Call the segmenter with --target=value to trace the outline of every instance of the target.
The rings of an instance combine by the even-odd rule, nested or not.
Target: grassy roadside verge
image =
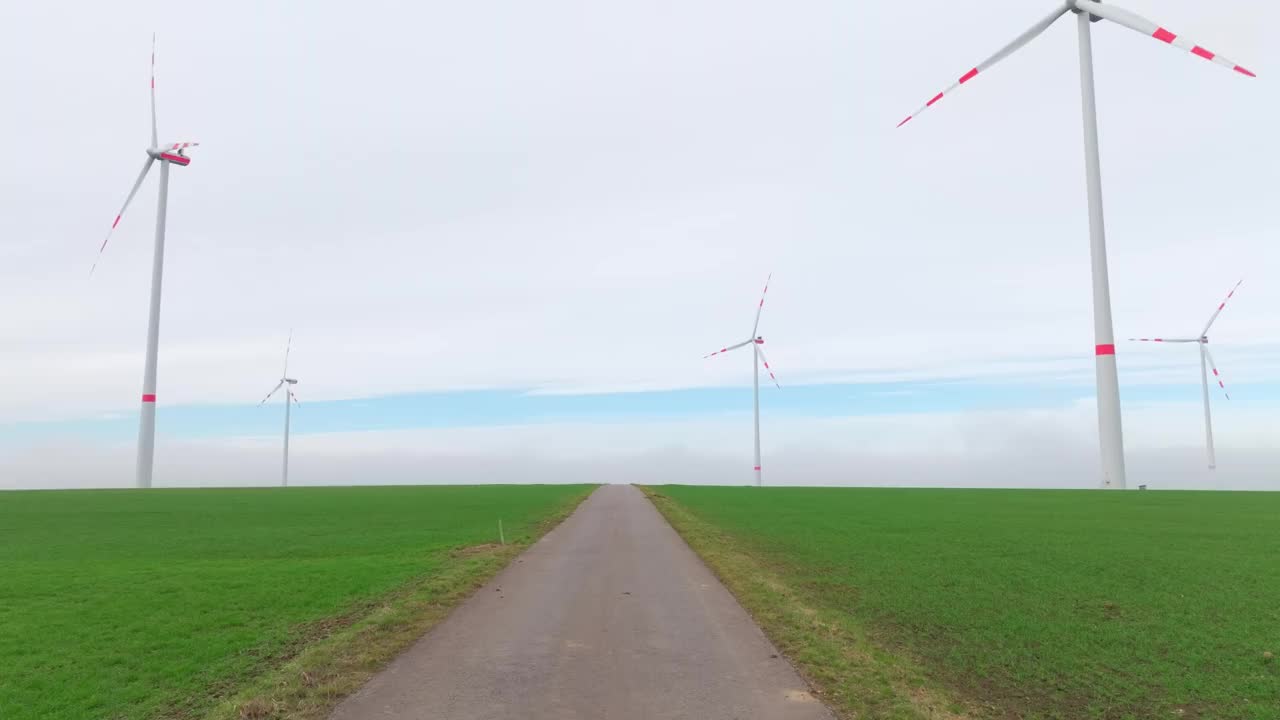
[[[310,627],[312,639],[275,660],[268,671],[218,703],[210,712],[195,716],[205,720],[321,720],[340,702],[443,619],[521,553],[575,511],[594,489],[590,487],[526,534],[509,540],[506,546],[491,544],[456,550],[440,572],[417,579],[377,600]]]
[[[1198,492],[1114,493],[1061,490],[748,487],[674,486],[658,487],[655,501],[775,639],[843,711],[862,717],[911,717],[911,712],[961,714],[1030,720],[1276,720],[1280,715],[1280,663],[1276,663],[1280,623],[1280,535],[1274,531],[1280,496],[1274,493]],[[928,695],[956,703],[916,702]]]
[[[704,521],[662,493],[660,489],[646,487],[641,489],[677,532],[684,538],[749,612],[771,640],[794,665],[833,711],[843,718],[880,718],[888,720],[958,720],[999,716],[995,709],[956,698],[928,679],[918,663],[901,652],[890,652],[872,642],[865,627],[848,614],[834,612],[806,602],[802,592],[785,584],[776,569],[757,559],[733,537]]]

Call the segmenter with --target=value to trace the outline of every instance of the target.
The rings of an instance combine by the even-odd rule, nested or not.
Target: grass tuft
[[[276,717],[279,709],[274,704],[267,700],[256,699],[243,703],[238,709],[238,717],[242,720],[267,720]]]

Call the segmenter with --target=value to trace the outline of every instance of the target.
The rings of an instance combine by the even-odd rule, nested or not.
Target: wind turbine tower
[[[289,443],[291,408],[292,404],[300,404],[292,387],[297,384],[299,380],[289,377],[287,369],[292,335],[290,331],[289,339],[287,343],[284,367],[281,378],[271,392],[261,401],[260,406],[264,405],[282,386],[286,390],[285,399],[285,414],[282,471],[282,487],[288,487],[289,451]]]
[[[1075,14],[1079,41],[1079,58],[1091,259],[1097,399],[1104,488],[1124,489],[1126,483],[1120,401],[1109,285],[1094,85],[1091,24],[1104,20],[1154,38],[1247,77],[1256,77],[1251,71],[1170,31],[1151,21],[1114,5],[1088,0],[1069,0],[1060,3],[1044,17],[992,56],[965,73],[947,89],[938,93],[898,124],[900,128],[933,106],[946,95],[972,80],[1029,43],[1069,12]]]
[[[152,484],[154,454],[157,381],[158,345],[166,220],[170,165],[187,167],[192,160],[186,155],[186,149],[199,145],[193,142],[159,143],[156,116],[155,75],[155,37],[153,33],[152,43],[150,100],[151,110],[151,137],[143,167],[101,245],[98,257],[90,271],[92,276],[114,230],[119,224],[124,213],[141,186],[153,164],[159,161],[160,173],[146,350],[136,471],[136,485],[140,488],[149,488]]]

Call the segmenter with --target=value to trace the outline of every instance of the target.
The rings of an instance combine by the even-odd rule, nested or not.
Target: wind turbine
[[[1077,15],[1089,217],[1093,296],[1096,374],[1101,452],[1104,472],[1103,487],[1123,489],[1126,485],[1122,427],[1107,265],[1094,85],[1090,23],[1105,19],[1174,46],[1246,76],[1256,77],[1251,71],[1129,11],[1091,0],[1067,0],[995,54],[963,75],[955,82],[901,122],[900,127],[919,115],[959,86],[968,82],[1027,44],[1069,11]]]
[[[154,163],[160,162],[160,174],[147,340],[142,396],[136,475],[136,486],[146,488],[151,487],[154,455],[155,415],[158,342],[169,171],[170,164],[186,167],[192,161],[186,154],[187,148],[199,145],[193,142],[179,142],[159,144],[156,117],[155,84],[155,37],[153,33],[151,61],[151,137],[143,167],[101,245],[99,255],[90,271],[92,276],[112,234]]]
[[[285,417],[283,455],[282,480],[282,486],[288,486],[289,443],[290,417],[291,404],[299,402],[291,387],[297,384],[299,380],[288,377],[287,367],[291,341],[292,331],[287,343],[283,374],[278,383],[266,397],[261,401],[260,406],[264,405],[282,386],[286,388],[285,404],[286,408]]]
[[[759,367],[762,362],[766,370],[776,386],[780,387],[763,351],[764,338],[757,334],[761,314],[771,277],[771,273],[767,279],[758,307],[751,335],[744,341],[723,348],[703,357],[705,359],[749,345],[753,346],[754,436],[754,474],[756,486],[761,486],[760,418],[759,405]]]
[[[1141,342],[1172,343],[1197,343],[1199,347],[1202,376],[1202,387],[1208,460],[1208,469],[1216,469],[1216,462],[1211,421],[1208,378],[1208,370],[1211,369],[1215,379],[1222,389],[1226,398],[1230,399],[1217,367],[1209,350],[1207,333],[1237,289],[1244,280],[1240,280],[1231,290],[1224,301],[1217,308],[1198,337],[1194,338],[1130,338],[1130,341]]]

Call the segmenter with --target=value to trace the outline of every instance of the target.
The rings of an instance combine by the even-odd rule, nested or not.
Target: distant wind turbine
[[[1090,236],[1096,377],[1100,441],[1103,469],[1103,487],[1123,489],[1126,483],[1120,401],[1110,297],[1099,155],[1090,23],[1104,19],[1166,43],[1248,77],[1256,77],[1251,71],[1170,31],[1159,25],[1124,9],[1091,0],[1066,0],[992,56],[964,74],[946,90],[938,93],[900,123],[901,127],[941,100],[944,96],[983,73],[1039,36],[1068,11],[1077,15]]]
[[[147,489],[152,483],[154,452],[158,341],[169,171],[170,164],[186,167],[192,161],[186,154],[187,148],[199,145],[193,142],[158,143],[155,91],[155,35],[153,34],[151,61],[151,137],[144,165],[100,247],[99,255],[90,271],[92,275],[114,230],[155,162],[160,162],[159,197],[158,201],[147,339],[136,472],[136,486]]]
[[[703,357],[705,359],[749,345],[754,346],[753,361],[754,421],[754,478],[757,487],[762,484],[761,473],[760,428],[759,393],[759,369],[761,362],[777,387],[780,387],[763,351],[764,338],[757,334],[761,314],[771,277],[771,273],[766,282],[758,307],[751,335],[745,341],[725,347]]]
[[[287,367],[291,343],[292,331],[287,342],[284,369],[278,383],[266,397],[261,401],[260,406],[264,405],[282,386],[286,389],[285,404],[286,408],[285,415],[282,476],[282,486],[288,487],[289,447],[290,417],[291,404],[299,402],[291,387],[297,384],[299,380],[288,377]]]
[[[1244,280],[1240,280],[1214,312],[1198,337],[1194,338],[1130,338],[1135,342],[1176,343],[1196,343],[1199,347],[1200,360],[1202,375],[1202,388],[1209,469],[1216,469],[1216,461],[1212,430],[1208,378],[1208,370],[1211,369],[1215,379],[1222,389],[1226,398],[1230,399],[1216,364],[1208,348],[1209,341],[1207,333],[1237,289]]]

